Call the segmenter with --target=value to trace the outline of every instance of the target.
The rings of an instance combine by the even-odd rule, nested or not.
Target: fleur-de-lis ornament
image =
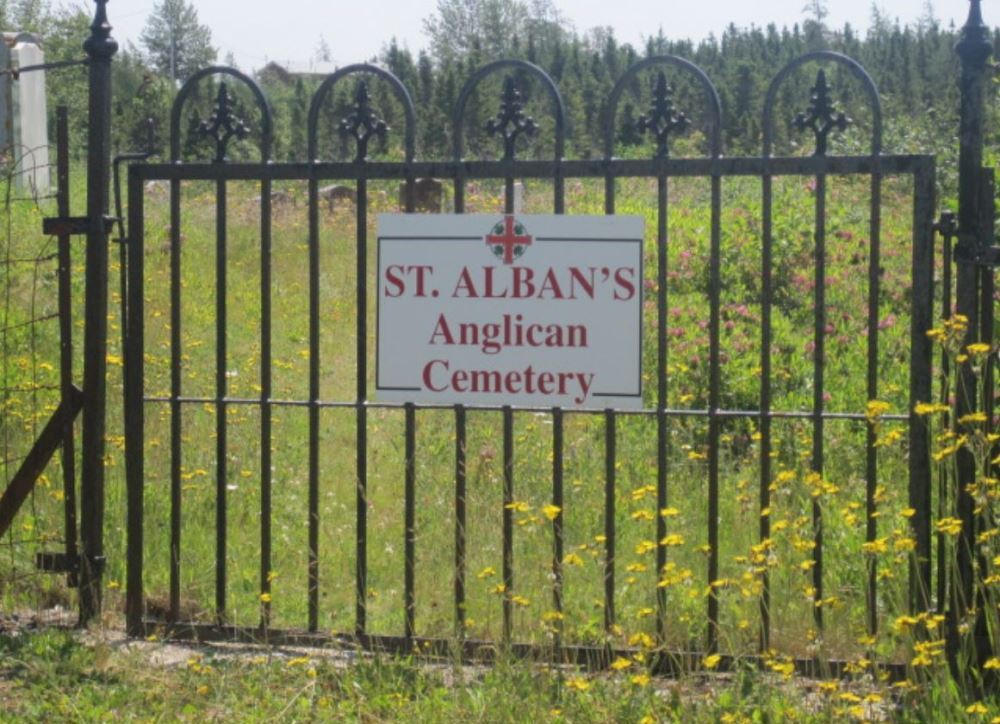
[[[232,138],[243,139],[249,135],[250,129],[242,119],[235,115],[235,98],[230,94],[226,83],[222,81],[219,85],[214,110],[208,120],[199,124],[198,133],[213,140],[216,146],[215,162],[220,163],[225,162],[228,144]]]
[[[368,145],[371,138],[376,137],[383,143],[390,129],[386,122],[378,116],[372,107],[367,84],[364,80],[359,80],[356,87],[355,96],[355,103],[351,113],[340,122],[338,131],[343,139],[354,139],[356,146],[355,161],[362,161],[366,159],[368,151]]]
[[[515,155],[515,146],[516,140],[522,133],[530,137],[536,134],[538,126],[534,119],[524,113],[521,93],[517,88],[512,77],[508,75],[504,81],[503,89],[501,93],[501,103],[497,115],[486,122],[485,129],[489,134],[502,136],[504,144],[504,160],[512,160]]]
[[[817,74],[816,82],[811,91],[810,103],[807,111],[798,113],[794,118],[793,123],[796,129],[801,131],[812,130],[815,136],[816,146],[813,156],[826,156],[828,145],[828,138],[831,132],[837,130],[843,132],[852,123],[851,119],[835,107],[831,95],[831,88],[827,82],[824,69],[820,69]]]
[[[690,121],[683,112],[676,111],[673,102],[673,90],[666,80],[665,74],[660,71],[653,85],[653,99],[646,114],[641,115],[636,122],[636,128],[641,133],[649,132],[655,136],[657,147],[655,158],[664,159],[669,157],[669,140],[672,133],[683,133],[690,127]]]

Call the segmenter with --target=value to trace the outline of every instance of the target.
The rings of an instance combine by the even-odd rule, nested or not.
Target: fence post
[[[982,173],[984,94],[987,61],[992,52],[989,31],[982,19],[980,0],[971,0],[969,15],[955,49],[960,61],[960,123],[958,239],[954,254],[956,263],[956,313],[967,317],[968,323],[963,346],[979,341],[991,343],[992,332],[981,328],[982,303],[993,303],[982,299],[982,289],[992,279],[993,269],[986,263],[991,242],[992,229],[985,229],[983,222]],[[948,652],[953,671],[961,680],[965,678],[968,657],[974,657],[973,664],[982,664],[989,655],[989,641],[980,638],[984,621],[974,580],[975,530],[976,518],[972,496],[968,490],[977,478],[976,462],[971,451],[964,448],[958,451],[956,489],[957,513],[962,522],[962,531],[958,542],[956,573],[948,607]],[[966,362],[957,369],[955,412],[956,421],[978,408],[977,381],[971,363]],[[974,629],[974,650],[962,652],[959,628],[974,607],[977,620]]]
[[[90,35],[83,45],[89,59],[89,93],[87,159],[87,214],[85,291],[84,370],[84,404],[82,430],[80,604],[80,624],[85,625],[101,612],[101,584],[103,564],[104,471],[106,408],[106,360],[108,293],[108,224],[106,218],[109,207],[111,88],[111,59],[119,47],[112,37],[106,11],[107,0],[95,0],[96,8]]]

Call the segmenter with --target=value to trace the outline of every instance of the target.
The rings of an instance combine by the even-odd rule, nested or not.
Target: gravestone
[[[431,178],[425,178],[414,181],[413,188],[414,211],[429,211],[435,213],[441,213],[443,204],[443,183],[437,179]],[[399,184],[398,202],[400,210],[406,210],[406,182]]]
[[[318,197],[321,201],[325,201],[328,205],[329,212],[333,214],[337,202],[345,201],[352,205],[357,203],[357,196],[356,189],[351,187],[337,184],[334,184],[318,188]]]
[[[36,70],[15,77],[15,73],[5,72],[0,76],[0,153],[14,164],[15,181],[18,186],[39,193],[49,193],[50,179],[45,82],[45,70]],[[31,33],[3,33],[0,49],[0,71],[13,71],[45,62],[40,39]]]
[[[524,212],[524,196],[525,190],[523,182],[518,181],[513,184],[513,207],[514,213],[519,214]]]

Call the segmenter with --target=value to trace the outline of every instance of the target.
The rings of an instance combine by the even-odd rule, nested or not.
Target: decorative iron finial
[[[795,128],[801,131],[812,130],[815,136],[816,146],[813,156],[824,156],[827,152],[829,134],[834,130],[844,131],[853,121],[841,111],[837,110],[831,97],[831,89],[826,80],[825,71],[821,68],[817,74],[816,82],[811,91],[810,103],[807,112],[797,114],[793,121]]]
[[[216,146],[216,155],[214,161],[218,163],[226,162],[227,147],[231,138],[244,139],[249,135],[250,129],[242,119],[235,115],[235,98],[231,95],[225,82],[220,82],[215,107],[209,119],[199,124],[198,134],[214,139]]]
[[[515,155],[515,144],[517,137],[523,133],[530,137],[535,135],[538,129],[537,123],[523,112],[522,97],[511,76],[507,76],[504,81],[503,89],[501,93],[501,103],[497,115],[486,122],[485,129],[490,135],[500,135],[504,142],[504,160],[512,160]]]
[[[636,128],[641,133],[648,131],[656,136],[657,148],[655,158],[664,159],[669,157],[669,138],[672,133],[684,133],[690,126],[690,121],[683,112],[675,112],[673,101],[673,90],[666,80],[665,74],[660,71],[653,85],[653,99],[646,114],[641,115],[636,122]]]
[[[97,6],[94,18],[90,26],[91,34],[83,44],[84,50],[90,58],[109,58],[117,52],[118,44],[111,36],[112,27],[109,22],[106,9],[107,0],[95,0]]]
[[[992,52],[992,44],[989,39],[990,31],[983,21],[980,0],[971,0],[969,16],[961,31],[959,40],[954,49],[965,65],[984,65]]]
[[[378,117],[371,105],[367,84],[364,80],[359,80],[356,88],[354,108],[350,114],[339,123],[339,133],[342,138],[352,138],[356,144],[356,151],[355,160],[360,162],[366,159],[369,140],[374,136],[384,141],[387,134],[390,129],[384,120]]]

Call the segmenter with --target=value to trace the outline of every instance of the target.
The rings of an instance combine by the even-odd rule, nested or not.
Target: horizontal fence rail
[[[318,131],[324,99],[355,76],[353,108],[335,127],[355,147],[353,161],[270,162],[271,122],[267,100],[250,78],[228,68],[206,68],[181,89],[172,116],[171,161],[130,166],[125,386],[128,505],[127,625],[132,636],[163,630],[180,637],[352,643],[373,649],[481,652],[494,647],[605,667],[619,650],[698,651],[663,657],[663,673],[707,654],[750,655],[729,649],[725,591],[746,586],[756,614],[754,653],[766,660],[775,638],[775,601],[774,538],[783,527],[771,510],[801,498],[809,537],[795,540],[808,576],[809,640],[820,641],[830,627],[826,612],[842,594],[830,583],[829,554],[854,563],[837,586],[857,592],[864,632],[872,637],[885,620],[882,570],[862,550],[879,545],[882,502],[889,493],[906,500],[916,552],[906,587],[907,611],[931,606],[931,473],[928,424],[912,410],[931,399],[931,325],[934,296],[933,225],[935,166],[932,156],[882,154],[878,93],[862,69],[844,56],[820,52],[795,61],[775,78],[765,110],[765,148],[761,157],[723,157],[720,103],[708,77],[689,62],[670,56],[647,59],[625,74],[608,101],[605,159],[563,160],[566,123],[557,87],[542,70],[522,61],[500,61],[475,73],[463,89],[453,118],[454,160],[415,161],[413,107],[401,82],[369,64],[348,67],[325,79],[311,105],[307,130],[311,158],[318,159]],[[467,212],[472,182],[493,181],[501,188],[496,213],[515,213],[515,179],[542,179],[552,213],[566,213],[568,182],[603,184],[603,213],[624,209],[623,183],[647,183],[653,228],[644,245],[648,326],[642,369],[648,391],[639,410],[394,403],[372,400],[370,223],[381,181],[401,182],[401,210],[415,212],[414,183],[421,178],[450,179],[455,213]],[[851,237],[827,207],[835,186],[856,178],[866,191],[853,223],[867,235],[855,263],[866,293],[863,331],[856,340],[865,402],[889,393],[901,402],[895,410],[835,409],[828,370],[833,323],[827,291],[832,253]],[[819,71],[810,106],[792,125],[815,136],[816,153],[801,157],[772,156],[773,100],[783,80],[805,63],[834,64],[859,81],[873,110],[869,155],[828,156],[828,135],[845,130],[850,120],[832,110],[825,74]],[[678,400],[673,322],[675,217],[690,200],[675,189],[685,183],[697,184],[705,252],[696,273],[705,305],[701,399],[688,408]],[[796,410],[781,397],[778,356],[786,355],[783,278],[788,231],[780,188],[791,177],[808,187],[811,210],[803,221],[809,258],[798,304],[808,310],[808,402]],[[901,252],[906,260],[906,388],[884,391],[885,288],[883,228],[883,185],[905,182],[910,234]],[[742,233],[760,260],[754,262],[755,399],[729,403],[727,273],[745,263],[732,244]],[[831,449],[826,440],[833,424],[848,426],[865,439],[856,485],[864,493],[854,516],[865,528],[851,555],[830,533],[834,485],[827,472],[856,449]],[[652,104],[637,126],[656,143],[653,159],[614,158],[615,110],[627,84],[655,69]],[[481,81],[497,73],[506,75],[499,113],[482,127],[502,141],[502,160],[464,161],[466,102]],[[692,125],[672,104],[666,73],[690,75],[703,97],[707,158],[670,158],[671,140]],[[369,146],[389,133],[372,104],[368,82],[385,82],[404,111],[403,161],[368,161]],[[185,161],[181,136],[185,107],[209,78],[219,78],[213,114],[197,128],[214,149],[212,162]],[[529,80],[540,85],[554,137],[552,160],[516,159],[519,138],[536,135],[539,125],[524,113],[521,92]],[[601,532],[581,548],[575,484],[570,471],[592,446],[601,500],[590,522]],[[351,238],[354,267],[335,283],[351,290],[349,310],[330,310],[330,230]],[[376,461],[398,473],[399,553],[371,517],[386,502]],[[392,569],[402,636],[374,629],[375,577],[383,579]],[[756,527],[743,578],[730,572],[736,498]],[[686,570],[672,550],[685,542],[673,520],[681,506],[697,522],[701,571]],[[747,180],[756,199],[745,229],[731,229],[726,210],[732,185]],[[595,589],[596,627],[567,628],[573,586]],[[787,461],[778,426],[797,424],[799,487],[780,487]],[[496,622],[474,622],[470,590],[488,578],[497,597]],[[421,599],[450,598],[450,631],[423,629]],[[909,453],[891,465],[880,460],[878,425],[898,427]],[[323,215],[322,181],[349,182],[350,212]],[[278,626],[275,602],[288,584],[303,598],[302,620]],[[300,334],[275,319],[292,283],[307,321]],[[351,588],[354,626],[325,635],[326,622],[344,620],[325,600]],[[286,389],[289,335],[308,364],[297,392]],[[304,548],[300,585],[286,582],[275,561],[287,560],[293,539]],[[333,538],[351,540],[332,561],[321,549],[332,544],[328,510],[354,510]],[[257,136],[260,161],[227,162],[229,142]],[[795,663],[804,672],[836,672],[843,667],[820,648]],[[254,131],[238,115],[230,83],[246,87],[259,119]],[[447,550],[447,579],[420,582],[421,560]],[[232,561],[246,556],[247,526],[260,520],[251,552],[258,558],[253,585]],[[644,590],[639,615],[653,625],[628,632],[622,600]],[[306,208],[291,209],[274,195],[283,182],[302,183]],[[231,432],[244,415],[255,427],[252,464]],[[650,459],[650,479],[631,491],[633,446]],[[672,591],[675,577],[700,612],[696,621],[683,618]],[[575,568],[584,554],[599,562],[597,587],[581,583]],[[622,532],[630,517],[655,529],[655,540],[637,542]],[[545,527],[552,544],[543,554],[523,542],[531,525]],[[532,599],[550,602],[541,626],[523,624]],[[304,461],[304,479],[286,472],[285,447]],[[496,551],[497,568],[471,569],[483,547]],[[731,451],[737,422],[753,432],[741,453]],[[247,384],[235,361],[249,354],[257,378]],[[419,508],[431,487],[445,506],[426,514]],[[282,510],[301,481],[305,510]],[[260,193],[248,215],[234,189]],[[283,432],[300,409],[305,419],[295,440]],[[256,596],[252,624],[234,599]],[[186,250],[195,233],[210,233],[212,246]],[[633,546],[656,559],[652,573],[629,552]],[[628,507],[647,496],[656,503],[650,515]],[[546,500],[532,523],[525,496]],[[677,621],[699,634],[678,646]],[[530,574],[520,559],[540,559],[545,575]],[[210,267],[210,290],[187,281]],[[251,517],[233,501],[237,492],[244,504],[254,482]],[[295,256],[294,281],[275,265]],[[188,551],[211,536],[213,555]],[[738,455],[757,466],[734,475]],[[260,281],[248,297],[239,274]],[[192,318],[196,304],[210,310],[209,320]],[[167,565],[165,575],[148,564],[150,556]],[[353,378],[332,391],[334,374]],[[168,183],[162,202],[156,199],[157,182]],[[200,603],[210,579],[212,606]],[[700,496],[692,499],[692,463]],[[199,488],[201,477],[211,481],[211,495]],[[158,556],[150,534],[169,552]]]

